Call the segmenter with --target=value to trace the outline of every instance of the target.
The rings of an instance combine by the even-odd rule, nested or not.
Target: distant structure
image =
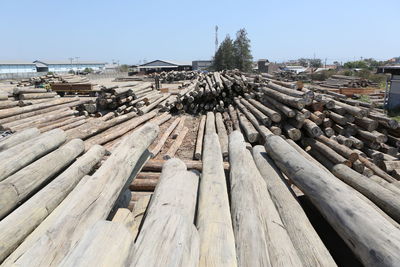
[[[261,59],[257,61],[257,67],[253,70],[255,70],[261,73],[269,73],[271,74],[279,69],[279,67],[277,64],[270,62],[266,59]]]
[[[215,29],[215,53],[217,52],[218,48],[218,43],[219,45],[218,38],[218,27],[216,24]]]
[[[192,61],[192,69],[198,71],[202,71],[209,70],[213,63],[213,61],[211,60],[194,60],[196,61]]]
[[[35,64],[31,62],[21,61],[0,61],[0,74],[9,74],[16,73],[14,74],[23,73],[32,73],[38,71],[36,70],[36,66]]]
[[[388,73],[390,74],[390,78],[387,82],[384,101],[384,107],[389,111],[396,111],[400,110],[400,68],[399,64],[394,66],[388,66],[378,67],[377,72],[378,73]]]
[[[139,71],[142,72],[149,73],[167,71],[175,71],[192,70],[192,64],[185,62],[181,62],[162,60],[153,60],[155,61],[148,62],[138,66]]]
[[[32,63],[35,63],[39,72],[67,72],[71,70],[76,71],[82,71],[87,68],[89,68],[95,71],[104,70],[105,68],[106,63],[104,62],[86,61],[79,61],[73,62],[71,59],[68,63],[68,61],[47,61],[37,60]]]

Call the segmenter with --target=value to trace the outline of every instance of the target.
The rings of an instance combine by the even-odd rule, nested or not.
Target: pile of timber
[[[164,83],[170,83],[175,81],[190,80],[197,78],[198,74],[198,72],[192,71],[172,71],[168,72],[165,72],[149,74],[148,77],[154,77],[158,76],[159,77],[161,82]]]
[[[14,98],[19,101],[19,106],[24,106],[41,103],[51,100],[60,96],[55,92],[43,88],[25,87],[16,87],[13,91]]]
[[[91,111],[90,113],[100,111],[114,111],[115,116],[126,114],[132,112],[142,115],[157,107],[162,102],[167,99],[170,95],[169,93],[162,93],[159,91],[154,89],[152,83],[148,82],[143,82],[131,87],[118,87],[118,85],[102,87],[99,97],[97,99],[97,105],[96,110]]]
[[[14,107],[0,110],[0,131],[3,131],[7,130],[12,132],[16,132],[33,127],[40,129],[43,132],[58,128],[65,130],[72,129],[86,122],[85,116],[78,116],[79,112],[75,108],[80,105],[88,102],[91,100],[82,100],[77,97],[72,98],[51,98],[50,100],[40,103],[36,103],[21,107]]]
[[[370,80],[359,77],[354,76],[336,75],[332,75],[331,77],[321,83],[318,84],[321,86],[331,88],[353,88],[371,87],[376,87],[379,85],[378,84],[371,81]]]

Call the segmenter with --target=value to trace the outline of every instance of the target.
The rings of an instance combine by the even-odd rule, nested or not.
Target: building
[[[150,73],[154,72],[169,71],[175,71],[192,70],[192,64],[184,62],[180,62],[161,60],[156,60],[137,66],[141,73],[142,72]]]
[[[66,61],[47,61],[37,60],[33,62],[35,63],[38,70],[38,71],[43,72],[67,72],[71,70],[76,71],[82,71],[87,68],[89,68],[93,70],[94,71],[104,70],[106,63],[101,62],[89,61],[83,61],[73,62],[75,61],[70,62]]]
[[[389,112],[394,111],[396,112],[400,110],[400,65],[394,65],[392,66],[388,66],[378,67],[377,69],[377,73],[379,73],[390,74],[390,78],[387,81],[387,82],[384,101],[384,106]]]
[[[201,70],[199,71],[209,70],[213,63],[213,61],[211,60],[195,60],[197,61],[192,61],[192,69],[195,70]]]
[[[17,61],[0,61],[0,74],[10,74],[29,73],[35,73],[37,72],[35,64],[31,62]]]

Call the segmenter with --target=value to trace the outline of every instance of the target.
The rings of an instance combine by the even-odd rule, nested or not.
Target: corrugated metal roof
[[[35,65],[34,63],[26,61],[0,61],[0,65]]]
[[[164,65],[153,66],[152,64],[156,62],[161,62],[176,66],[190,66],[193,64],[190,62],[180,62],[168,60],[153,60],[153,61],[145,63],[139,66],[142,67],[148,66],[151,67],[160,67],[158,66],[167,67]]]
[[[36,63],[42,63],[46,65],[71,65],[71,61],[55,61],[41,60],[37,60],[33,62]],[[75,61],[77,60],[73,60],[72,63],[73,65],[80,64],[94,65],[95,63],[96,65],[107,64],[104,62],[102,62],[78,60],[78,62]]]

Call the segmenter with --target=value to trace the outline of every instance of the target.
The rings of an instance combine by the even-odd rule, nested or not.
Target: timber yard
[[[0,56],[0,267],[18,266],[25,267],[123,267],[400,267],[400,57],[396,57],[400,42],[394,22],[400,3],[394,0],[372,1],[292,1],[288,3],[255,0],[239,3],[228,1],[70,1],[2,1]]]

